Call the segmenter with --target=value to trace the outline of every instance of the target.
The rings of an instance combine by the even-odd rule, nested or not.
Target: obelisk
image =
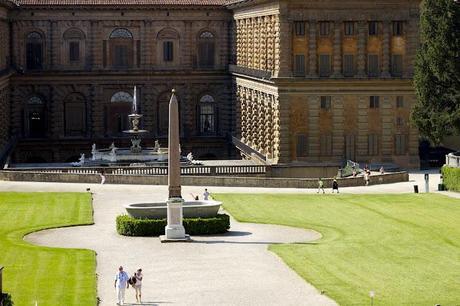
[[[173,88],[169,106],[169,119],[168,142],[168,189],[167,212],[167,225],[165,228],[165,236],[161,237],[162,241],[185,241],[190,239],[188,235],[186,235],[182,220],[183,218],[183,203],[184,201],[181,196],[180,169],[180,155],[179,124],[179,117],[178,102],[175,94],[175,90]]]

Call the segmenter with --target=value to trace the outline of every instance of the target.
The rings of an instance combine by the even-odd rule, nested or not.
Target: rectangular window
[[[371,156],[375,156],[379,154],[379,139],[378,135],[374,134],[370,134],[369,136],[368,134],[368,155]]]
[[[128,47],[125,45],[116,45],[114,49],[115,65],[117,67],[127,67],[128,65]]]
[[[347,135],[344,137],[345,143],[345,158],[348,160],[355,160],[356,154],[355,155],[356,147],[356,136],[354,135]]]
[[[137,64],[136,62],[137,67],[140,67],[141,61],[141,42],[142,41],[138,40],[136,42],[136,60]]]
[[[371,109],[375,109],[379,108],[379,96],[370,96],[370,102],[369,106]]]
[[[329,77],[331,73],[331,56],[327,54],[321,54],[319,57],[319,73],[320,77]]]
[[[379,56],[376,54],[369,54],[368,57],[368,75],[371,77],[378,77],[380,73],[379,60]]]
[[[165,62],[169,62],[173,61],[173,42],[171,41],[165,41],[163,44],[164,53],[164,57],[163,57]]]
[[[321,99],[321,109],[324,110],[330,110],[331,108],[331,96],[321,96],[320,101]]]
[[[296,151],[297,157],[307,157],[308,155],[308,140],[306,135],[300,134],[298,136],[297,134]]]
[[[305,76],[305,55],[295,55],[295,76]]]
[[[396,77],[400,77],[402,76],[403,68],[403,59],[402,55],[392,55],[392,76]]]
[[[351,36],[355,35],[355,23],[353,22],[344,22],[344,32],[345,36]]]
[[[369,24],[369,36],[372,36],[379,35],[379,23],[376,21],[370,21]]]
[[[72,62],[76,62],[80,61],[80,46],[79,42],[70,42],[69,45],[69,61]]]
[[[403,34],[403,21],[393,21],[392,25],[393,27],[393,36],[402,36]]]
[[[305,36],[305,22],[301,21],[296,21],[295,23],[294,21],[295,35],[298,36]]]
[[[320,36],[329,36],[330,32],[330,22],[324,21],[323,22],[319,22],[320,30]]]
[[[407,150],[407,135],[400,134],[396,134],[398,135],[395,135],[395,154],[398,155],[402,155],[406,154]]]
[[[396,120],[396,126],[398,127],[402,127],[404,124],[404,119],[401,117],[397,117]]]
[[[396,99],[396,107],[399,108],[404,108],[404,100],[403,96],[397,96]]]
[[[320,140],[320,151],[322,156],[329,156],[333,155],[332,142],[332,135],[330,134],[326,134],[328,135],[321,135]]]
[[[343,60],[343,73],[345,77],[350,77],[354,76],[355,72],[355,64],[354,55],[346,54],[345,54]]]

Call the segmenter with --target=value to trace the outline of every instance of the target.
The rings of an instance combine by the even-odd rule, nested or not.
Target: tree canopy
[[[452,0],[423,0],[421,4],[420,33],[421,43],[416,56],[414,80],[417,98],[417,102],[412,113],[412,119],[422,135],[435,144],[439,144],[445,136],[460,132],[460,4]]]

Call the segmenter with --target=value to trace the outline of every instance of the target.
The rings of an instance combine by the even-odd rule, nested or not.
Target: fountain
[[[178,102],[173,89],[169,105],[168,153],[168,198],[166,202],[154,203],[142,203],[125,205],[126,212],[135,218],[151,218],[149,219],[167,218],[167,225],[165,229],[165,235],[160,237],[162,241],[186,241],[190,239],[189,236],[185,234],[185,230],[182,224],[183,217],[215,217],[222,203],[215,201],[191,201],[185,202],[182,198],[181,194],[180,173],[180,153],[179,130]]]

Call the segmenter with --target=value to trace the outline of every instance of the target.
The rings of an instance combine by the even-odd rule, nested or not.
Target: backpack
[[[128,284],[132,285],[132,286],[136,284],[137,278],[136,280],[135,276],[131,277],[128,279]]]

